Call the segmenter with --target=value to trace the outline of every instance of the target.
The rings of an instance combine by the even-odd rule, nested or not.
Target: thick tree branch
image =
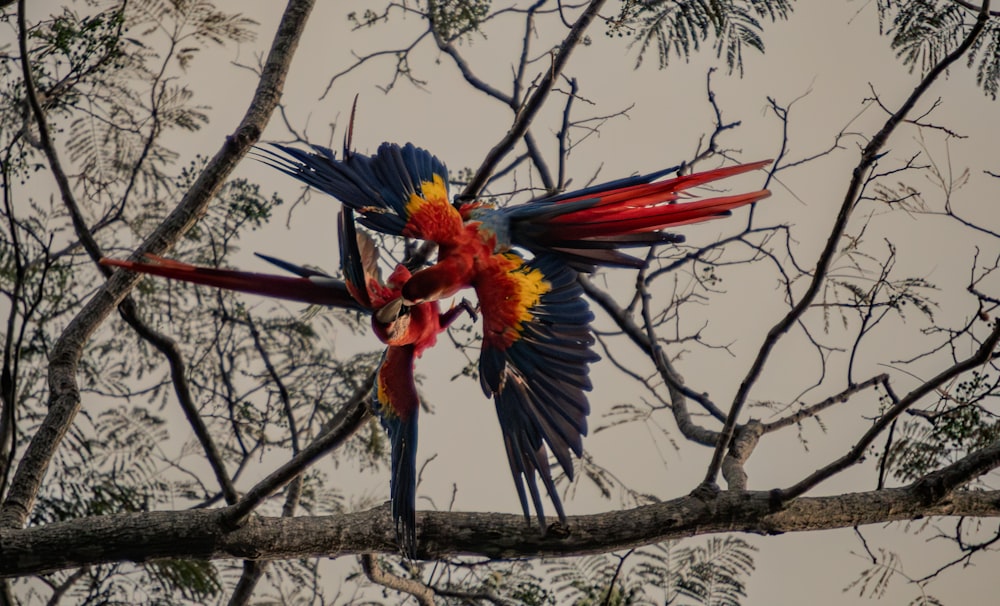
[[[119,306],[123,319],[144,339],[150,343],[166,357],[170,367],[172,380],[179,403],[195,434],[204,449],[227,503],[234,504],[238,498],[221,456],[194,403],[186,377],[186,366],[173,340],[149,327],[140,318],[134,300],[127,296]],[[94,237],[94,230],[87,224],[56,149],[50,136],[46,117],[36,95],[34,81],[27,58],[26,33],[23,10],[19,14],[19,43],[21,47],[24,82],[30,106],[39,130],[40,145],[45,154],[78,238],[95,265],[103,255],[101,248]],[[123,204],[135,182],[138,168],[152,143],[156,130],[154,126],[123,196]],[[112,275],[111,270],[104,266],[96,265],[105,277]]]
[[[937,516],[1000,517],[1000,492],[957,492],[928,505],[924,488],[919,485],[825,497],[803,497],[776,511],[771,493],[726,491],[708,502],[693,495],[628,510],[569,518],[566,536],[541,537],[534,526],[526,526],[520,514],[420,512],[417,518],[419,556],[430,559],[469,555],[493,558],[564,556],[613,551],[675,539],[722,532],[746,532],[766,535],[840,528]],[[237,530],[226,524],[227,510],[164,511],[108,515],[21,529],[0,529],[0,576],[18,576],[115,561],[145,561],[158,558],[226,559],[232,558],[264,560],[399,552],[387,504],[367,511],[333,516],[284,518],[253,517]]]

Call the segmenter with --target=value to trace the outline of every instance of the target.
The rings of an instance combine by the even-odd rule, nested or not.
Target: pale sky
[[[410,65],[428,83],[422,91],[401,80],[388,96],[375,88],[391,78],[392,59],[379,60],[338,81],[321,101],[329,77],[352,61],[352,54],[409,43],[416,18],[352,34],[344,15],[351,10],[363,11],[367,3],[319,2],[290,71],[284,99],[290,120],[318,143],[329,141],[328,122],[343,120],[356,93],[361,95],[354,139],[358,151],[373,151],[381,141],[411,142],[430,149],[453,169],[476,165],[510,126],[509,112],[467,88],[448,59],[424,43]],[[766,55],[746,54],[744,79],[718,71],[712,81],[726,120],[743,120],[743,126],[722,139],[745,162],[776,156],[781,128],[767,108],[768,95],[784,105],[808,92],[792,109],[791,156],[797,158],[821,151],[859,113],[871,83],[888,106],[896,106],[916,82],[878,33],[873,2],[799,2],[790,20],[765,29]],[[720,63],[708,48],[688,64],[676,59],[667,71],[656,70],[654,55],[639,71],[632,70],[635,54],[595,25],[590,34],[594,44],[578,48],[565,73],[579,77],[581,94],[597,106],[577,106],[577,116],[611,114],[635,102],[628,119],[612,120],[573,153],[570,172],[582,184],[602,165],[602,179],[655,170],[689,158],[713,119],[705,98],[705,69]],[[453,482],[458,488],[455,509],[519,512],[492,405],[470,378],[449,381],[464,362],[444,337],[418,364],[423,393],[436,412],[421,418],[420,462],[436,454],[418,490],[418,508],[447,506]],[[808,603],[812,606],[871,603],[854,592],[841,593],[867,564],[852,529],[745,538],[759,548],[745,603],[749,606]],[[712,320],[703,333],[707,341],[730,345],[729,352],[694,350],[677,362],[678,369],[693,388],[708,392],[723,407],[734,394],[764,334],[784,310],[771,273],[741,273],[738,269],[722,272],[724,292],[698,313]],[[971,215],[1000,226],[1000,213],[974,208],[997,197],[998,181],[980,175],[983,168],[997,169],[998,107],[980,92],[962,61],[947,80],[937,83],[921,107],[940,96],[944,102],[931,120],[973,137],[946,145],[939,135],[923,141],[935,160],[973,169],[973,180],[956,198]],[[652,417],[682,447],[676,451],[650,424],[613,429],[587,437],[584,448],[631,487],[667,500],[690,492],[703,476],[711,451],[684,443],[666,411]],[[249,72],[230,67],[232,59],[249,64],[270,43],[283,2],[228,0],[217,4],[244,12],[261,23],[256,43],[205,55],[192,69],[196,102],[210,106],[211,124],[182,143],[190,152],[212,153],[243,111],[256,80]],[[807,169],[782,173],[773,194],[757,211],[765,223],[787,222],[796,226],[798,262],[811,267],[848,182],[860,139],[845,138],[845,150]],[[747,466],[752,490],[788,485],[848,450],[874,408],[867,396],[823,414],[825,433],[813,421],[803,425],[804,450],[794,429],[765,437]],[[945,220],[911,220],[897,213],[870,226],[870,250],[882,254],[881,238],[888,234],[899,247],[899,275],[918,274],[944,287],[963,289],[969,270],[969,246]],[[250,253],[257,250],[294,261],[336,268],[335,217],[338,205],[315,196],[309,207],[297,210],[286,231],[284,209],[273,223],[243,240],[242,269],[266,270]],[[816,370],[810,352],[803,357],[800,337],[792,337],[776,354],[751,400],[789,401],[810,385]],[[919,578],[956,554],[895,524],[862,529],[871,547],[899,551],[906,574]],[[1000,557],[986,554],[929,589],[948,605],[982,603],[997,593],[996,570]],[[505,89],[523,26],[517,18],[509,36],[497,30],[463,48],[478,75]],[[613,405],[642,397],[639,386],[604,363],[594,369],[591,427],[598,427]],[[884,337],[860,365],[863,377],[887,370],[879,363],[905,357],[909,336],[925,324],[915,315],[892,338]],[[236,172],[294,199],[298,184],[248,158]],[[868,464],[837,476],[810,495],[872,489],[876,477]],[[563,500],[570,515],[618,508],[584,484],[575,497]],[[389,473],[360,477],[342,469],[336,473],[363,494],[385,497]],[[908,157],[919,145],[913,129],[900,131],[889,147],[889,160]],[[721,221],[684,230],[692,240],[706,242],[734,228]],[[891,585],[884,604],[904,604],[917,597],[917,591],[900,580]],[[849,130],[871,134],[884,116],[874,107],[852,122]],[[650,365],[627,341],[617,340],[619,358],[637,360],[641,372],[650,373]],[[379,348],[375,340],[349,342],[345,331],[333,345],[338,351]],[[534,131],[551,158],[553,130],[539,122]],[[816,402],[842,388],[842,382],[808,393],[805,402]],[[949,309],[968,310],[968,299],[952,305],[946,292],[938,292],[944,318]],[[263,140],[286,139],[285,129],[276,116]],[[899,373],[893,378],[900,392],[916,384]],[[747,176],[738,187],[759,187],[761,178]],[[556,103],[539,120],[550,119],[562,109]],[[611,283],[629,289],[632,274]],[[744,213],[730,220],[742,226]],[[925,183],[930,202],[936,193]]]

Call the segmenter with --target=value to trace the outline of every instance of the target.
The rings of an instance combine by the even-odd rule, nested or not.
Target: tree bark
[[[746,532],[765,535],[850,527],[933,516],[1000,517],[1000,491],[957,492],[929,504],[927,487],[920,482],[907,487],[832,496],[798,498],[778,509],[771,491],[723,492],[708,501],[691,495],[629,510],[568,518],[568,527],[550,525],[547,537],[525,524],[522,515],[507,514],[424,512],[417,516],[419,557],[436,559],[465,555],[499,558],[579,555],[618,550],[691,536],[724,532]],[[333,516],[283,518],[253,516],[240,528],[227,530],[226,509],[128,513],[62,522],[24,529],[0,529],[0,576],[11,577],[110,562],[173,558],[266,560],[311,557],[336,557],[371,552],[396,553],[395,536],[387,504],[367,511]]]

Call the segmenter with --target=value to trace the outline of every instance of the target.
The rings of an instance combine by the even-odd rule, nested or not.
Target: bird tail
[[[413,560],[416,556],[415,508],[416,488],[417,414],[416,410],[407,418],[383,416],[383,424],[389,433],[391,444],[391,510],[398,543],[403,554]]]
[[[391,511],[398,543],[404,556],[414,559],[416,550],[415,516],[416,480],[417,424],[420,405],[413,374],[413,364],[416,352],[412,345],[387,347],[377,373],[376,388],[373,392],[372,406],[389,436],[391,447],[391,478],[390,483]]]
[[[315,304],[366,311],[350,294],[345,283],[319,272],[268,257],[261,257],[300,276],[294,277],[202,267],[152,255],[146,255],[147,262],[143,262],[106,258],[100,260],[101,265],[123,268],[133,272],[149,274],[176,280],[253,294]]]
[[[657,243],[683,242],[683,236],[662,231],[663,229],[712,219],[729,215],[731,210],[763,199],[771,195],[768,190],[682,202],[688,189],[764,167],[772,161],[767,160],[685,175],[661,181],[655,180],[676,169],[671,168],[644,175],[623,179],[552,197],[542,198],[509,210],[512,242],[536,253],[550,252],[560,256],[580,271],[592,271],[597,266],[642,267],[643,261],[619,251],[624,248],[649,246]]]

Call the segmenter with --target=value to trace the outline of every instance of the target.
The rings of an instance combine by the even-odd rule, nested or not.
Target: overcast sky
[[[888,105],[898,105],[916,82],[878,33],[873,2],[801,2],[789,21],[765,27],[766,55],[747,54],[744,78],[717,71],[713,83],[726,119],[744,122],[723,140],[745,162],[776,156],[781,142],[780,126],[768,109],[768,96],[785,105],[797,98],[791,123],[792,157],[804,157],[828,147],[841,129],[871,133],[883,117],[875,107],[858,116],[873,87]],[[345,14],[368,3],[319,2],[294,62],[284,96],[289,121],[319,143],[330,141],[329,123],[344,119],[356,94],[361,94],[354,140],[358,151],[373,151],[381,141],[413,142],[434,151],[453,171],[477,164],[509,127],[510,113],[468,89],[449,61],[424,44],[411,63],[416,76],[428,82],[422,91],[401,80],[388,96],[376,88],[391,79],[392,59],[382,59],[338,81],[321,100],[331,75],[350,64],[355,53],[408,44],[418,21],[412,18],[370,30],[351,32]],[[655,56],[640,70],[632,70],[635,54],[597,25],[591,32],[592,44],[578,49],[566,71],[580,79],[580,94],[596,105],[578,108],[578,116],[610,114],[634,104],[627,118],[614,120],[574,152],[569,168],[576,184],[585,183],[599,168],[604,179],[653,170],[687,159],[713,123],[705,92],[706,69],[720,62],[709,49],[689,63],[675,61],[666,72],[655,69]],[[436,412],[421,419],[420,460],[437,455],[425,472],[418,494],[445,508],[457,484],[456,509],[519,512],[493,409],[473,379],[450,380],[465,361],[443,338],[418,364],[425,396]],[[814,606],[870,603],[853,592],[840,593],[867,564],[853,530],[746,538],[760,549],[746,604],[753,606],[808,603]],[[735,271],[723,273],[725,293],[712,300],[705,340],[730,346],[728,352],[695,350],[677,362],[684,379],[722,404],[730,400],[768,328],[783,312],[774,280]],[[998,107],[980,92],[963,63],[926,98],[944,100],[931,120],[973,137],[946,143],[940,135],[917,141],[913,130],[904,131],[890,145],[889,158],[903,158],[922,145],[938,160],[973,169],[973,179],[958,198],[974,216],[1000,227],[999,212],[974,208],[978,201],[996,201],[998,182],[980,175],[983,168],[997,169]],[[632,488],[667,499],[688,493],[701,479],[711,454],[706,448],[684,445],[667,413],[659,413],[650,424],[610,430],[586,438],[585,449]],[[213,151],[243,111],[256,80],[250,72],[233,68],[229,62],[253,63],[270,42],[283,4],[268,0],[217,2],[259,21],[257,42],[206,54],[191,71],[197,102],[210,106],[211,124],[182,143],[188,153]],[[763,222],[796,224],[800,264],[811,266],[848,181],[861,139],[847,137],[844,150],[809,169],[784,173],[758,211]],[[862,426],[860,402],[824,414],[825,434],[815,422],[803,425],[804,449],[794,430],[765,439],[747,467],[753,490],[788,485],[846,451]],[[942,313],[949,309],[947,287],[962,288],[969,272],[969,244],[944,222],[909,220],[898,214],[873,224],[872,242],[891,234],[900,251],[900,272],[912,271],[944,287]],[[315,197],[309,207],[295,211],[286,230],[284,216],[243,240],[242,268],[265,269],[250,253],[256,250],[298,262],[336,268],[335,215],[339,205]],[[933,533],[907,534],[902,524],[862,529],[870,545],[900,552],[907,575],[921,577],[955,554],[926,541]],[[815,367],[794,338],[780,350],[752,399],[788,402],[809,386]],[[503,88],[516,56],[523,21],[519,18],[464,47],[477,74]],[[930,590],[948,604],[982,603],[996,595],[998,557],[986,555]],[[642,397],[639,387],[606,364],[594,369],[592,427],[615,405]],[[874,488],[874,473],[865,465],[821,485],[813,495]],[[292,199],[299,192],[296,184],[249,159],[237,170]],[[569,515],[619,508],[583,485],[574,498],[564,499]],[[346,477],[362,494],[384,497],[388,490],[388,470],[384,476]],[[902,337],[861,364],[872,375],[907,341]],[[709,241],[727,230],[722,221],[688,230],[691,239]],[[893,585],[884,603],[906,603],[916,595],[913,587]],[[633,359],[646,374],[650,364],[625,341],[619,341],[622,359]],[[346,339],[330,345],[345,352],[378,344]],[[287,139],[287,133],[277,117],[263,139]],[[552,154],[551,128],[535,129],[546,152]],[[832,393],[820,387],[804,399],[813,403]],[[738,188],[758,188],[760,177],[740,179]],[[682,447],[677,451],[656,430],[662,426]],[[919,330],[919,317],[899,332]],[[611,284],[628,289],[630,277]]]

